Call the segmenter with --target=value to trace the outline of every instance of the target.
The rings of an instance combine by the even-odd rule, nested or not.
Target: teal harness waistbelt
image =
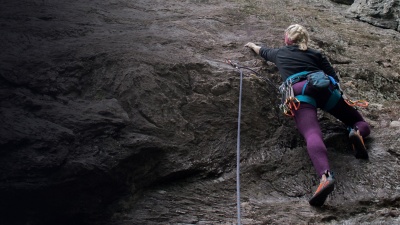
[[[287,84],[294,84],[306,78],[308,74],[313,73],[308,71],[302,71],[304,72],[300,72],[292,75],[287,78],[285,82]]]
[[[331,94],[328,100],[325,105],[322,109],[325,111],[329,111],[337,104],[341,97],[341,93],[336,89],[331,90],[328,86],[329,91],[330,90]],[[314,72],[304,71],[303,72],[297,73],[288,77],[284,83],[287,85],[292,85],[306,78],[306,76]],[[294,96],[301,102],[309,103],[315,107],[317,107],[316,100],[312,97],[304,94],[306,88],[308,84],[308,81],[306,81],[302,89],[302,93],[299,95]],[[333,77],[329,76],[329,78],[331,82],[335,87],[337,84]]]

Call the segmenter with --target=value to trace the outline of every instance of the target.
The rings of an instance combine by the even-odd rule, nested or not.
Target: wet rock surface
[[[360,8],[361,1],[356,0],[352,6],[326,1],[223,1],[201,0],[175,1],[84,1],[64,2],[32,1],[4,2],[1,7],[0,26],[1,65],[0,70],[0,172],[0,224],[236,224],[236,151],[239,72],[223,61],[229,59],[255,70],[278,85],[281,81],[274,65],[265,62],[242,46],[249,41],[276,47],[281,46],[284,28],[293,23],[301,23],[309,29],[311,37],[310,46],[326,53],[341,78],[342,87],[353,99],[368,99],[370,107],[360,110],[372,127],[371,136],[365,140],[370,156],[369,162],[355,159],[348,144],[346,127],[326,113],[320,112],[320,120],[331,164],[337,179],[336,189],[322,208],[310,207],[308,201],[319,182],[306,151],[305,143],[294,127],[293,121],[280,114],[276,107],[279,97],[270,85],[250,72],[245,72],[243,82],[241,137],[241,202],[243,224],[361,224],[400,224],[400,182],[399,113],[400,35],[397,29],[385,29],[349,16],[349,8]],[[398,22],[398,18],[381,16],[386,20]],[[395,0],[391,9],[399,10]],[[354,11],[360,15],[365,11]]]

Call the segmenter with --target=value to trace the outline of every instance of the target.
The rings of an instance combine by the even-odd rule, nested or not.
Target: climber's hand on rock
[[[247,47],[252,48],[256,46],[254,43],[250,42],[249,42],[244,46]]]
[[[258,46],[252,42],[248,42],[245,46],[245,47],[249,47],[250,48],[255,52],[258,54],[259,54],[259,51],[261,47],[259,46]]]

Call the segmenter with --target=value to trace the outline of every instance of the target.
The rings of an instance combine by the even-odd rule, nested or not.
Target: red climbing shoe
[[[334,190],[334,185],[335,181],[333,177],[330,172],[326,172],[326,173],[322,175],[321,181],[316,191],[309,201],[309,204],[313,206],[322,206],[324,203],[329,194]]]
[[[350,142],[351,142],[355,157],[358,159],[368,159],[368,153],[364,144],[364,142],[362,137],[360,134],[359,130],[351,129],[349,135]]]

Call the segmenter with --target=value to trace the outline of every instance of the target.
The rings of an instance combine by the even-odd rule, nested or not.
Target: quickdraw
[[[276,89],[282,94],[282,98],[281,103],[279,106],[280,111],[281,111],[287,116],[294,117],[294,111],[300,108],[300,102],[294,95],[292,84],[293,83],[287,83],[286,85],[282,85],[278,88],[274,85],[272,81],[265,77],[260,76],[257,72],[247,67],[241,66],[240,67],[237,63],[233,63],[231,60],[227,59],[226,58],[225,62],[233,67],[237,69],[245,69],[249,70],[255,74],[257,76],[263,79],[269,84]]]
[[[344,95],[341,96],[345,99],[343,100],[350,106],[355,107],[359,106],[357,107],[367,108],[369,104],[369,102],[365,100],[351,100],[347,98],[346,99]]]
[[[356,107],[359,106],[357,107],[367,108],[369,104],[369,102],[365,100],[352,100],[347,97],[343,92],[339,84],[337,82],[337,86],[339,90],[341,93],[342,97],[347,104],[352,107]]]
[[[225,63],[226,63],[237,69],[239,68],[238,64],[234,63],[230,60],[229,59],[225,59]]]
[[[248,70],[254,73],[254,75],[262,79],[267,83],[273,88],[277,91],[279,91],[279,89],[271,80],[266,77],[261,76],[259,73],[252,69],[248,67],[238,65],[237,63],[233,63],[231,60],[227,59],[225,59],[225,63],[226,63],[237,69],[243,69]]]
[[[292,83],[286,83],[286,82],[279,87],[281,88],[279,88],[282,95],[282,101],[281,99],[280,109],[285,115],[290,117],[294,117],[294,111],[299,109],[301,102],[295,97],[292,85]]]
[[[259,73],[252,69],[244,66],[238,65],[240,64],[235,63],[228,59],[225,59],[225,63],[226,63],[237,69],[244,75],[242,71],[242,69],[244,69],[252,72],[257,77],[265,81],[273,90],[272,90],[269,88],[267,88],[267,92],[271,94],[270,96],[271,98],[271,102],[276,102],[274,101],[279,99],[278,98],[274,99],[276,93],[277,95],[279,91],[280,92],[279,88],[268,78],[260,75]],[[279,105],[278,104],[274,104],[273,107],[279,122],[281,122],[279,115],[279,108],[275,106]]]

